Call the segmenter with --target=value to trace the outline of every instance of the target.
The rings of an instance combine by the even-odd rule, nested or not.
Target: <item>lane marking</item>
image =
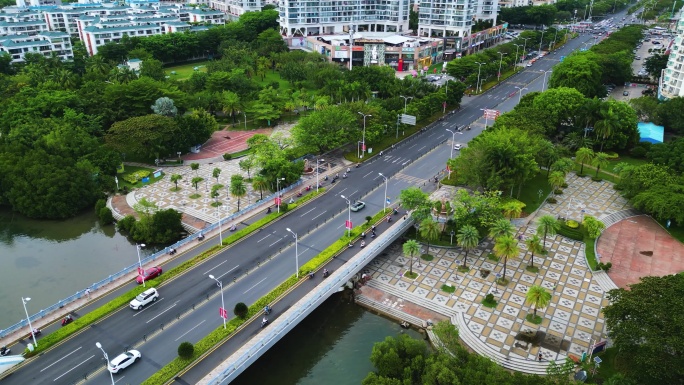
[[[418,150],[417,151],[419,152],[426,148],[428,146],[424,146],[422,147]]]
[[[174,304],[154,317],[147,321],[146,323],[152,322],[154,320],[165,313],[170,310],[177,305],[175,302]]]
[[[415,144],[411,146],[407,149],[410,149],[418,145],[416,144]]]
[[[248,289],[244,292],[242,293],[245,294],[257,286],[268,278],[269,277],[265,277],[265,278],[258,282],[254,285]]]
[[[375,171],[372,171],[368,173],[363,176],[363,178],[365,178],[373,173]]]
[[[74,370],[79,366],[85,363],[94,357],[95,357],[95,355],[91,355],[90,357],[78,364],[61,375],[53,380],[53,382],[58,380],[69,373],[70,372]]]
[[[225,273],[219,276],[217,279],[219,279],[223,277],[239,267],[241,265],[237,265]]]
[[[270,236],[272,235],[270,234],[268,234],[261,239],[256,242],[258,243],[264,240]]]
[[[180,336],[176,339],[175,340],[176,342],[180,339],[182,338],[189,333],[204,323],[207,320],[202,320],[200,323],[190,329],[185,333]]]
[[[137,311],[136,314],[133,315],[133,317],[135,317],[140,314],[141,314],[145,311],[153,306],[157,303],[158,303],[165,298],[161,298],[157,300],[159,301],[154,302],[150,305],[145,307],[141,310]]]
[[[45,367],[44,369],[40,370],[40,372],[42,372],[48,369],[54,365],[58,363],[66,358],[72,354],[77,352],[78,350],[82,349],[82,347],[78,347],[78,348],[71,352],[67,354],[63,357],[51,364]]]
[[[318,215],[311,219],[312,221],[316,219],[327,212],[327,210],[326,210],[322,212]]]
[[[228,261],[229,260],[226,260],[213,267],[204,273],[202,274],[204,275],[208,274],[208,273],[217,268]]]
[[[269,247],[271,247],[276,244],[282,240],[282,238],[279,238],[278,240],[269,245]]]
[[[316,209],[316,207],[315,207],[310,210],[306,212],[299,216],[302,217],[303,217]]]

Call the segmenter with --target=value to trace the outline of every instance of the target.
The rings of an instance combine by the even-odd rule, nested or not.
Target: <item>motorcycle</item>
[[[171,248],[168,253],[169,255],[173,255],[177,253],[177,250],[175,248]]]
[[[62,327],[67,325],[73,322],[73,318],[69,315],[68,315],[61,321],[61,325]],[[40,332],[40,330],[38,330],[38,335]]]
[[[268,207],[267,212],[267,214],[270,214],[272,212],[271,207]]]
[[[268,323],[269,322],[267,318],[264,317],[262,320],[261,324],[261,328],[265,327]]]
[[[271,313],[272,309],[272,308],[269,307],[271,306],[266,305],[264,309],[264,313],[265,315],[269,315]]]
[[[305,190],[308,191],[310,191],[312,189],[311,185],[307,185],[309,186],[306,186]]]
[[[42,334],[42,331],[39,329],[34,329],[32,333],[29,333],[28,337],[27,335],[27,339],[29,339],[33,336],[36,337],[41,334]]]
[[[323,278],[327,278],[330,274],[330,272],[326,270],[324,270],[323,274]]]
[[[197,238],[198,241],[200,241],[204,240],[205,236],[201,233],[200,233]]]
[[[9,355],[10,351],[10,349],[5,346],[4,345],[1,349],[0,347],[0,354],[1,356],[5,356]]]
[[[310,272],[308,275],[309,279],[313,279],[314,277],[314,272]]]
[[[303,194],[300,190],[297,194],[297,197],[301,197]]]

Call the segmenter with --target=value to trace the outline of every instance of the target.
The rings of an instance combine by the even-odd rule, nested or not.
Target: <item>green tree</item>
[[[658,184],[643,191],[638,193],[631,201],[635,208],[645,212],[650,213],[653,217],[662,222],[670,220],[680,226],[684,226],[684,184],[681,177],[679,181],[675,183],[663,184]]]
[[[194,352],[194,347],[192,343],[188,342],[182,342],[179,346],[177,350],[178,355],[181,359],[185,359],[185,360],[189,359],[193,356]]]
[[[549,79],[549,88],[563,87],[574,88],[581,92],[584,96],[589,98],[605,96],[605,89],[602,84],[603,72],[598,62],[598,55],[590,51],[580,53],[568,56],[561,62],[555,66],[552,74]]]
[[[430,241],[434,241],[439,237],[440,231],[440,227],[439,223],[435,221],[430,217],[421,220],[419,229],[421,237],[427,241],[427,245],[426,254],[430,255],[429,254],[429,249]]]
[[[191,163],[190,166],[191,170],[195,171],[196,172],[196,176],[198,176],[198,172],[200,165],[199,163]]]
[[[149,159],[159,158],[163,155],[169,154],[173,149],[173,144],[174,138],[178,133],[178,128],[176,122],[171,118],[154,114],[130,118],[113,124],[107,132],[105,138],[107,144],[120,151],[134,154]]]
[[[590,238],[595,239],[598,237],[605,228],[605,224],[594,217],[589,215],[585,215],[582,223],[588,234]]]
[[[404,255],[406,255],[410,260],[410,274],[413,275],[412,266],[413,268],[413,259],[414,255],[420,252],[420,245],[417,241],[413,240],[408,240],[403,244],[402,248]]]
[[[550,174],[548,181],[554,190],[555,191],[559,189],[565,182],[565,175],[560,171],[555,171]]]
[[[170,178],[170,181],[175,184],[175,190],[177,191],[179,190],[178,186],[178,182],[182,179],[182,175],[178,174],[172,174]]]
[[[400,192],[399,200],[403,208],[412,212],[412,217],[419,223],[430,215],[432,205],[430,203],[428,194],[427,194],[417,187],[411,187]]]
[[[247,190],[244,181],[243,177],[240,175],[232,175],[230,185],[230,195],[238,199],[237,206],[237,211],[240,212],[240,204],[241,198],[247,195]]]
[[[519,218],[525,205],[524,203],[517,200],[508,200],[502,205],[503,215],[508,217],[511,222],[514,217]]]
[[[251,176],[250,171],[254,166],[255,161],[253,157],[249,156],[239,161],[239,166],[242,171],[246,171],[248,174],[248,179],[251,180]]]
[[[382,342],[374,344],[370,359],[376,369],[377,374],[382,377],[397,378],[409,378],[411,383],[419,379],[423,368],[423,361],[428,353],[426,344],[422,341],[414,339],[405,334],[400,334],[397,338],[388,337]]]
[[[593,163],[594,153],[590,148],[583,147],[576,151],[576,161],[581,163],[580,175],[583,175],[583,168],[585,163]]]
[[[555,236],[560,227],[560,222],[556,218],[551,215],[546,214],[539,218],[538,222],[537,233],[544,233],[543,240],[543,245],[545,248],[547,235]]]
[[[163,116],[171,117],[175,117],[177,115],[178,111],[177,107],[174,105],[174,101],[167,97],[161,97],[155,101],[151,108],[155,114]]]
[[[601,139],[601,146],[600,151],[603,151],[603,147],[606,140],[612,136],[619,126],[619,117],[614,111],[613,106],[607,106],[601,109],[600,114],[601,118],[595,123],[594,128],[597,137]]]
[[[667,67],[667,63],[669,59],[669,55],[663,54],[654,54],[645,60],[644,66],[645,66],[647,72],[654,78],[659,79],[663,70]]]
[[[235,305],[235,306],[233,311],[236,316],[241,319],[245,319],[248,314],[249,309],[247,305],[241,302],[240,302]]]
[[[229,114],[232,118],[234,124],[236,121],[236,112],[239,111],[242,106],[241,99],[240,101],[240,96],[235,93],[231,91],[224,91],[221,95],[221,100],[222,110],[225,114]]]
[[[222,170],[219,168],[214,168],[212,172],[212,176],[216,179],[216,183],[219,183],[219,177],[221,173]]]
[[[204,178],[200,177],[194,177],[193,179],[192,177],[191,184],[195,187],[196,191],[197,193],[198,191],[198,186],[203,180],[204,182]]]
[[[143,61],[140,70],[140,76],[146,76],[158,81],[163,81],[165,78],[165,74],[162,62],[158,60],[154,59],[147,59]]]
[[[496,256],[504,259],[504,266],[502,278],[504,280],[506,280],[507,265],[508,258],[514,257],[518,255],[520,251],[516,240],[511,236],[502,236],[495,239],[495,244],[493,250]]]
[[[536,234],[531,237],[525,240],[525,242],[527,249],[531,254],[530,259],[530,266],[534,268],[534,257],[535,253],[540,255],[543,251],[543,248],[540,237]]]
[[[292,130],[292,134],[296,142],[300,145],[317,153],[324,152],[338,147],[349,142],[355,133],[351,130],[357,128],[356,116],[346,108],[335,106],[330,107],[319,111],[315,111],[306,116],[301,118],[298,123]]]
[[[258,190],[259,190],[260,194],[260,200],[263,200],[263,190],[268,189],[268,184],[266,179],[262,176],[256,176],[252,181],[252,185],[253,189]]]
[[[512,237],[516,230],[514,225],[509,221],[504,218],[501,218],[494,223],[490,228],[489,233],[490,237],[495,240],[502,237]]]
[[[601,168],[607,166],[609,162],[609,156],[607,153],[599,152],[597,153],[596,153],[594,158],[592,161],[592,165],[596,167],[596,175],[597,179]]]
[[[466,263],[468,252],[476,248],[479,243],[479,233],[475,227],[471,225],[465,225],[460,228],[457,235],[457,243],[465,252],[463,260],[463,267],[466,268]]]
[[[526,303],[531,304],[534,310],[534,317],[538,316],[537,315],[537,310],[540,308],[545,308],[550,302],[551,298],[551,294],[546,289],[541,286],[537,285],[532,285],[528,290],[526,294]]]

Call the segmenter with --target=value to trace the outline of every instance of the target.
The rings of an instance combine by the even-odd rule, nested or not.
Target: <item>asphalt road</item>
[[[388,195],[393,203],[401,190],[436,175],[442,169],[451,152],[451,134],[445,130],[469,124],[482,116],[481,108],[497,109],[504,112],[513,108],[519,100],[516,87],[529,88],[523,92],[541,91],[543,72],[551,68],[560,58],[590,39],[589,34],[570,41],[554,55],[549,55],[480,97],[465,97],[461,111],[435,123],[423,133],[353,170],[348,178],[339,181],[327,193],[182,275],[158,287],[161,299],[138,313],[125,307],[22,367],[1,382],[8,384],[71,384],[83,381],[100,384],[109,383],[109,376],[104,367],[102,352],[94,344],[99,341],[112,358],[127,348],[141,350],[143,360],[115,376],[115,382],[122,384],[139,384],[175,357],[177,346],[184,341],[196,342],[222,323],[218,315],[221,298],[216,282],[209,278],[210,273],[224,283],[225,306],[230,313],[236,302],[253,303],[295,272],[295,252],[292,235],[284,229],[289,228],[299,235],[299,265],[303,264],[341,236],[344,231],[344,221],[347,217],[347,202],[339,196],[344,195],[353,200],[362,198],[368,204],[365,209],[350,215],[356,225],[383,207],[384,181],[379,172],[389,177]],[[471,130],[458,135],[455,142],[466,143],[485,128],[483,124],[473,124]],[[247,331],[224,346],[236,348],[257,330]],[[208,372],[215,364],[215,360],[207,360],[196,367],[193,373]],[[216,241],[209,239],[183,258],[188,258]],[[180,258],[166,265],[165,270],[181,262]],[[415,162],[435,147],[435,151]],[[283,310],[276,307],[274,317]]]

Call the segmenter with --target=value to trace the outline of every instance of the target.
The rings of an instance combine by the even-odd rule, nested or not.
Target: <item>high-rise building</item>
[[[279,21],[282,34],[288,36],[298,35],[302,36],[317,35],[330,35],[344,33],[348,33],[350,28],[359,32],[385,32],[404,33],[408,32],[410,0],[281,0],[279,4]]]
[[[450,36],[457,37],[465,37],[471,34],[472,27],[477,20],[491,20],[493,25],[496,25],[496,21],[498,8],[498,0],[420,0],[419,7],[419,14],[418,35],[426,37]]]
[[[260,11],[264,4],[264,0],[209,0],[209,4],[211,8],[225,12],[230,19],[237,19],[241,15],[247,12]]]
[[[678,20],[676,24],[676,28],[674,40],[670,48],[670,53],[667,66],[660,78],[659,95],[659,99],[669,99],[684,96],[684,29],[684,12],[681,12]]]

